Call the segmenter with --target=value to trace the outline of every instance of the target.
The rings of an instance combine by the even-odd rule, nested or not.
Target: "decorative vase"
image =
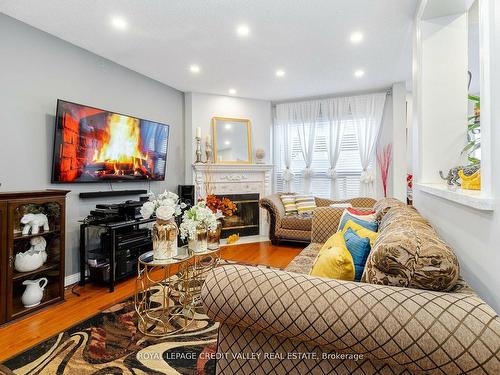
[[[194,252],[198,252],[199,253],[207,251],[207,238],[208,236],[206,227],[201,225],[196,227],[196,234],[194,239],[190,239],[188,245],[189,249]]]
[[[173,218],[169,220],[165,220],[157,219],[153,227],[153,259],[167,259],[171,258],[177,254],[177,238],[179,230]]]
[[[207,248],[210,250],[215,250],[219,249],[220,245],[220,239],[222,227],[222,223],[219,219],[217,222],[217,228],[213,231],[208,231]]]
[[[39,305],[43,297],[44,289],[48,282],[48,278],[41,278],[34,280],[25,280],[22,284],[26,286],[26,288],[21,298],[22,303],[26,308],[33,307]]]

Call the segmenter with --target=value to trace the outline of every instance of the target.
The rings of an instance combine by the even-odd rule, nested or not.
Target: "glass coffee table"
[[[162,337],[185,330],[193,320],[197,309],[201,308],[201,290],[209,271],[216,267],[220,260],[220,249],[210,249],[200,252],[193,252],[186,246],[178,248],[177,255],[171,258],[162,260],[154,259],[152,250],[140,256],[138,262],[138,275],[136,280],[135,297],[135,309],[138,315],[138,330],[148,336]]]
[[[138,275],[136,280],[135,301],[135,309],[138,315],[138,330],[148,336],[162,337],[182,331],[193,321],[194,317],[193,297],[190,288],[190,275],[189,268],[192,256],[186,247],[180,247],[178,251],[178,255],[172,258],[160,260],[154,259],[152,250],[140,256],[138,262]]]

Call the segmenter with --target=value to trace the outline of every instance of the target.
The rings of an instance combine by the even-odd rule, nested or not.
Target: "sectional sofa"
[[[379,235],[370,253],[361,282],[345,281],[313,277],[308,274],[322,245],[336,230],[342,210],[328,207],[317,208],[313,216],[311,228],[312,242],[290,264],[286,270],[267,269],[237,265],[218,267],[209,275],[203,287],[202,298],[208,317],[220,323],[217,352],[217,374],[448,374],[500,374],[500,318],[460,277],[458,264],[452,251],[439,237],[428,222],[413,209],[396,200],[387,199],[377,202],[374,207],[380,220]]]

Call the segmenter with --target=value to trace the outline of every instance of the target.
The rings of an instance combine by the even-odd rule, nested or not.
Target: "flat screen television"
[[[62,100],[58,100],[55,130],[52,175],[52,183],[110,182],[121,181],[160,181],[165,179],[169,133],[169,125],[134,117]]]

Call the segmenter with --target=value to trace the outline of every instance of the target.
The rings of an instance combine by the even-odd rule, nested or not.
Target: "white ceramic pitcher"
[[[21,298],[22,302],[25,308],[33,307],[39,305],[43,297],[44,288],[45,288],[48,282],[48,278],[41,278],[34,280],[25,280],[22,284],[27,286]]]

